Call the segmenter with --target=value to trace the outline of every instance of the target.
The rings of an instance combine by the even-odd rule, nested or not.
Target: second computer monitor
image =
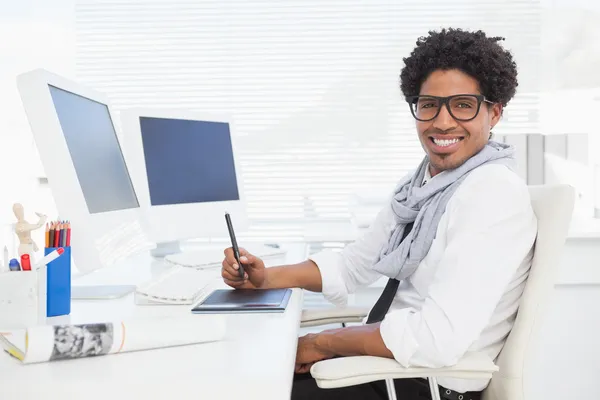
[[[158,244],[153,255],[162,256],[179,251],[179,241],[203,237],[226,237],[228,233],[224,215],[226,211],[231,214],[234,226],[237,231],[246,229],[248,225],[239,165],[237,161],[233,123],[229,117],[203,115],[185,110],[161,109],[131,109],[122,112],[123,131],[125,146],[125,155],[139,199],[150,238]]]

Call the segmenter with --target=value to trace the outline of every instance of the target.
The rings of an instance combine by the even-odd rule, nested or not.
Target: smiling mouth
[[[442,147],[447,147],[457,143],[463,140],[464,139],[463,137],[450,139],[437,139],[433,137],[429,137],[430,140],[436,145]]]

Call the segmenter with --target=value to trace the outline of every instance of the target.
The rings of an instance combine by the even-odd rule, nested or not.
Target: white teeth
[[[434,143],[439,146],[445,147],[458,142],[461,139],[456,138],[456,139],[447,140],[443,140],[433,139]]]

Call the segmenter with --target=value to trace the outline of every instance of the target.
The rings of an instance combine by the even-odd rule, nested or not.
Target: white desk
[[[285,399],[290,397],[302,302],[302,292],[295,289],[285,312],[280,314],[225,315],[227,331],[224,341],[203,344],[40,364],[24,365],[4,354],[0,354],[0,400],[11,400],[75,398],[110,400],[115,399]],[[132,294],[122,299],[105,301],[73,301],[71,316],[47,319],[50,324],[66,322],[76,323],[178,314],[191,319],[190,306],[135,306]],[[80,278],[74,284],[135,283],[143,281],[163,268],[158,263],[141,262],[137,265],[102,271]]]

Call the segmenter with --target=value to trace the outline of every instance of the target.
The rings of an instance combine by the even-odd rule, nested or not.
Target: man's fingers
[[[239,267],[236,265],[238,264],[232,265],[226,260],[225,259],[222,263],[222,271],[226,271],[235,276],[239,274],[238,269],[239,271]]]
[[[226,248],[224,251],[225,258],[224,263],[227,262],[229,265],[234,266],[235,269],[237,269],[237,261],[235,258],[233,250],[230,248]]]
[[[221,271],[221,275],[223,279],[226,279],[234,281],[243,281],[242,277],[240,277],[239,272],[240,271],[234,270],[231,267],[227,268],[223,267]],[[248,279],[248,276],[245,272],[244,277],[244,279]]]
[[[231,287],[236,288],[240,287],[247,283],[247,281],[245,280],[236,280],[224,279],[224,282]]]
[[[240,260],[241,264],[251,264],[255,261],[255,257],[250,254],[247,250],[243,248],[239,248]],[[224,249],[225,260],[231,265],[238,269],[237,263],[233,249],[231,247]]]
[[[243,264],[247,265],[251,265],[255,263],[256,261],[256,257],[251,254],[247,253],[246,255],[240,257],[240,262]]]
[[[295,367],[295,372],[298,373],[307,373],[309,372],[311,367],[314,363],[309,363],[307,364],[296,364]]]
[[[226,258],[224,262],[225,262],[234,269],[238,271],[239,267],[237,260],[232,256],[227,258]]]

